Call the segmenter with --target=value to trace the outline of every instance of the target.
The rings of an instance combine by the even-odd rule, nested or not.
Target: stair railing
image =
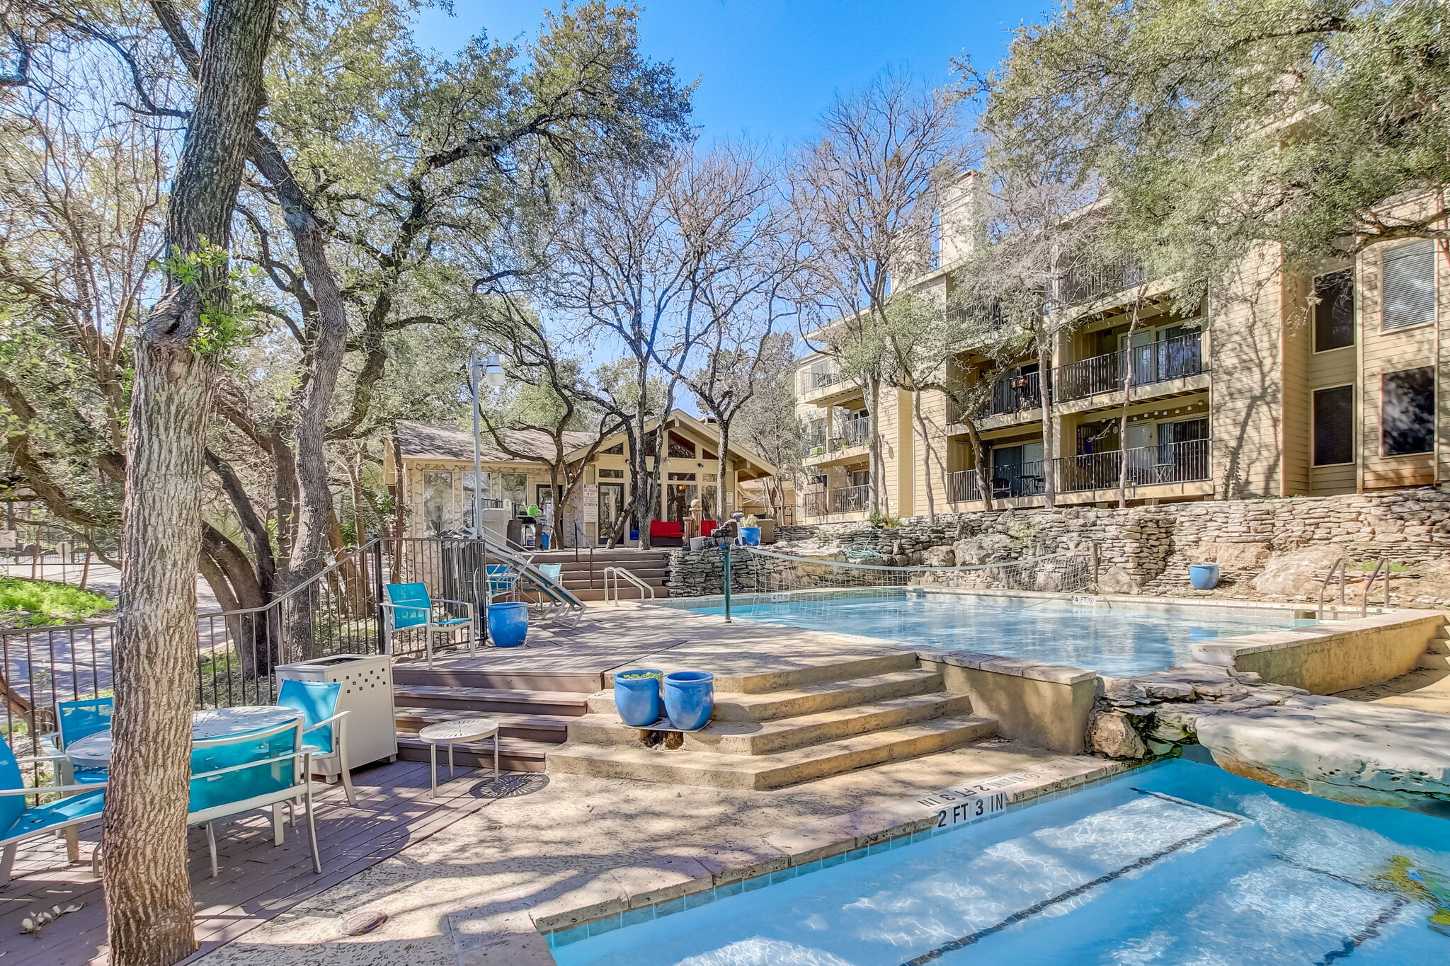
[[[622,567],[611,566],[604,569],[604,589],[606,602],[611,602],[611,577],[613,577],[613,603],[617,604],[620,600],[619,593],[619,582],[622,579],[641,590],[641,601],[646,593],[651,600],[656,597],[654,588],[630,571]]]
[[[1337,574],[1339,578],[1339,607],[1346,607],[1345,574],[1347,566],[1347,558],[1341,557],[1333,565],[1321,584],[1318,601],[1317,620],[1324,620],[1326,611],[1325,600],[1329,586]]]

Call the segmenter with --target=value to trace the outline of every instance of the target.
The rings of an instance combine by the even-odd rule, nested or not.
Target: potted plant
[[[661,695],[662,672],[658,669],[634,669],[620,672],[614,675],[613,679],[616,708],[624,724],[635,727],[645,727],[659,720],[663,714]]]
[[[759,546],[761,530],[756,517],[752,514],[744,517],[739,524],[741,540],[742,544],[749,546]]]

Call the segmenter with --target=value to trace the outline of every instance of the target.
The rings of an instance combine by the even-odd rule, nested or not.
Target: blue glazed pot
[[[523,602],[491,603],[488,608],[488,631],[494,647],[517,647],[523,645],[526,637],[528,621],[527,605]]]
[[[748,546],[759,546],[760,543],[761,527],[741,527],[740,532],[742,543]]]
[[[660,686],[662,672],[656,669],[638,669],[621,672],[613,676],[614,696],[617,711],[624,724],[635,727],[649,726],[659,720],[663,714]]]
[[[1189,568],[1189,577],[1191,585],[1197,590],[1213,590],[1217,585],[1220,578],[1220,567],[1216,564],[1192,564]]]
[[[672,728],[684,731],[693,731],[704,727],[710,720],[713,713],[713,673],[697,671],[680,671],[666,675],[664,679],[664,703]]]

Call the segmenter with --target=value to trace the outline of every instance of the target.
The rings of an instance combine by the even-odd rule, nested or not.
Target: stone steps
[[[939,717],[969,715],[972,709],[969,696],[936,693],[913,695],[762,722],[715,720],[702,731],[683,734],[683,750],[739,755],[771,755],[807,746],[915,723]],[[570,740],[587,744],[631,747],[640,745],[641,730],[622,724],[612,712],[603,714],[593,714],[569,721]]]
[[[860,656],[848,656],[833,660],[790,668],[743,672],[716,672],[714,680],[717,704],[736,695],[775,692],[785,689],[804,689],[811,685],[835,683],[898,671],[915,670],[919,663],[913,651],[904,651]]]
[[[522,739],[552,744],[561,744],[567,739],[569,722],[576,719],[557,716],[499,713],[461,712],[432,708],[396,707],[395,712],[395,724],[399,734],[415,734],[425,726],[459,719],[486,717],[499,722],[501,737]]]
[[[746,790],[766,790],[796,784],[875,765],[940,752],[996,734],[995,720],[969,716],[948,716],[770,754],[735,754],[683,748],[675,751],[573,741],[547,753],[548,771],[555,772]]]
[[[943,683],[941,674],[913,667],[908,670],[897,670],[844,680],[825,681],[793,688],[757,693],[716,693],[714,717],[715,722],[762,722],[838,709],[873,702],[924,694],[941,690]],[[613,692],[609,691],[590,696],[588,706],[591,713],[613,714],[614,708]]]

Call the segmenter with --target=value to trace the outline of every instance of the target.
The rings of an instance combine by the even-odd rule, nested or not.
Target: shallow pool
[[[1450,962],[1450,937],[1429,925],[1436,908],[1450,907],[1450,820],[1400,810],[1349,806],[1261,785],[1208,766],[1178,760],[931,836],[682,911],[556,947],[553,953],[560,964],[815,964],[821,966],[915,963],[1288,964],[1428,964]]]
[[[1212,639],[1305,625],[1313,622],[1295,619],[1292,612],[1263,609],[1235,612],[1224,608],[1184,605],[1163,609],[1074,602],[1055,598],[1018,598],[894,589],[856,593],[795,592],[790,594],[738,597],[732,604],[733,618],[881,638],[924,651],[973,650],[1032,661],[1070,665],[1114,675],[1128,675],[1164,669],[1192,660],[1191,644]],[[723,605],[714,597],[709,604],[678,602],[673,605],[704,614],[723,614]]]

